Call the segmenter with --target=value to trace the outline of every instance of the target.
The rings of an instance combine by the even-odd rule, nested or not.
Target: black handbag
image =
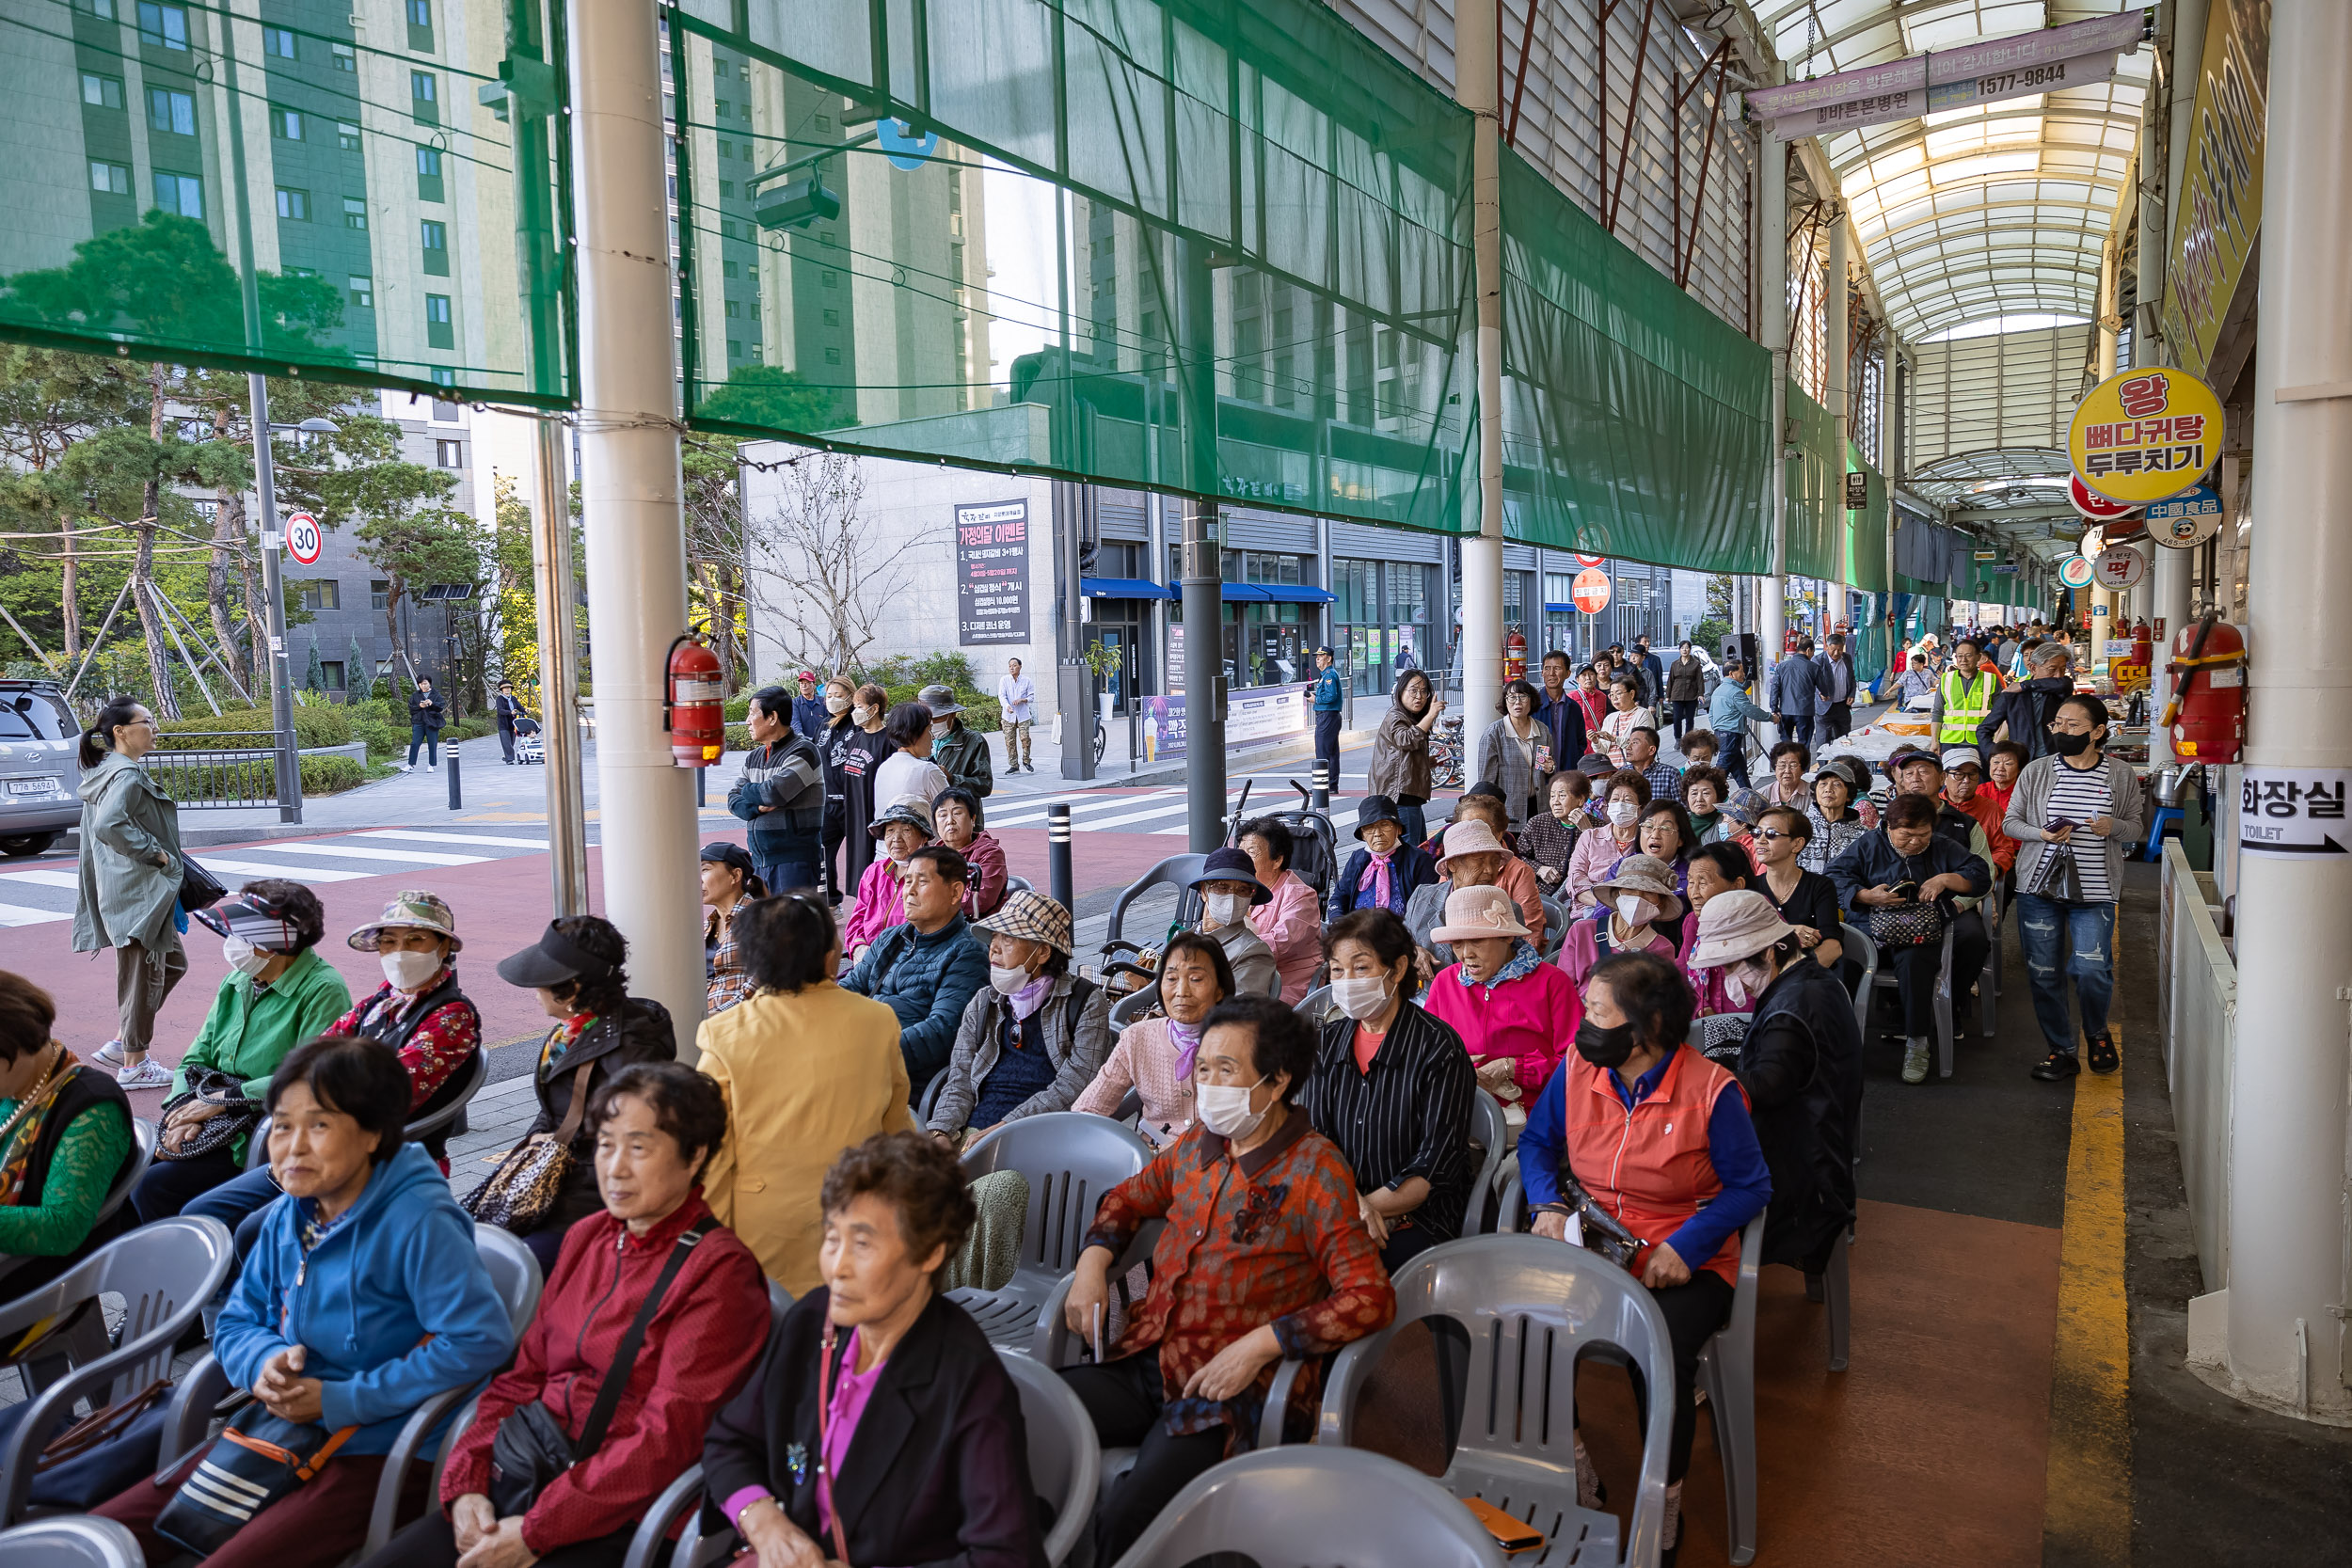
[[[2032,881],[2026,891],[2037,896],[2063,902],[2085,902],[2079,865],[2071,844],[2047,841],[2036,866]]]
[[[159,1139],[153,1158],[163,1161],[185,1161],[226,1148],[259,1125],[263,1113],[261,1103],[244,1098],[242,1079],[214,1069],[199,1068],[190,1070],[185,1090],[167,1099],[161,1107],[167,1125],[174,1109],[199,1101],[219,1105],[223,1109],[196,1126],[196,1131],[174,1147]]]
[[[617,1348],[577,1441],[566,1436],[555,1414],[540,1400],[517,1406],[501,1419],[494,1438],[488,1497],[498,1516],[503,1519],[525,1514],[544,1487],[598,1449],[628,1384],[647,1330],[667,1291],[691,1252],[720,1222],[707,1215],[682,1233]]]
[[[222,900],[228,895],[225,886],[191,856],[183,853],[180,857],[182,865],[182,880],[178,899],[181,910],[190,912],[209,908]]]

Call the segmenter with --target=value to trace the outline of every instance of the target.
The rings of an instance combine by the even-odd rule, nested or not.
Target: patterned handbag
[[[185,1104],[201,1101],[222,1107],[214,1116],[195,1125],[195,1130],[176,1144],[159,1141],[153,1158],[160,1161],[185,1161],[231,1146],[239,1137],[256,1130],[263,1115],[262,1103],[245,1099],[241,1079],[214,1069],[199,1068],[189,1070],[186,1089],[167,1099],[161,1108],[167,1125],[173,1111]]]
[[[595,1064],[583,1064],[574,1076],[570,1102],[561,1125],[553,1134],[528,1136],[512,1148],[493,1171],[460,1205],[477,1222],[521,1235],[532,1230],[552,1211],[576,1163],[570,1147],[585,1111],[587,1081]]]
[[[1943,911],[1935,902],[1912,901],[1875,907],[1869,911],[1869,935],[1881,949],[1911,947],[1941,942],[1946,923]]]

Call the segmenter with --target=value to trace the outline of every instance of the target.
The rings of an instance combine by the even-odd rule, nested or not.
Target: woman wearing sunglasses
[[[1761,863],[1760,875],[1747,882],[1748,887],[1765,895],[1784,921],[1795,928],[1798,941],[1823,967],[1837,968],[1844,955],[1841,938],[1842,924],[1836,887],[1825,874],[1803,868],[1799,860],[1810,838],[1811,824],[1806,815],[1790,806],[1773,806],[1764,811],[1752,836]]]

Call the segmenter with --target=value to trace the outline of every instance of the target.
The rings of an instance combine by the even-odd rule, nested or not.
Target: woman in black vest
[[[100,1216],[107,1196],[134,1150],[131,1112],[125,1092],[108,1075],[86,1066],[53,1036],[56,1009],[51,995],[21,975],[0,971],[0,1297],[14,1298],[49,1282],[118,1231],[127,1207],[102,1223]]]

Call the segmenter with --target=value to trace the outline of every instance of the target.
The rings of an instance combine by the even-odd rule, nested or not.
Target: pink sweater
[[[844,954],[853,956],[889,927],[907,920],[896,868],[886,857],[878,857],[866,869],[860,879],[852,910],[844,926],[842,937]]]
[[[1514,1077],[1527,1102],[1534,1101],[1569,1047],[1581,1008],[1574,982],[1555,964],[1538,964],[1531,974],[1494,988],[1461,983],[1459,963],[1440,971],[1432,982],[1424,1006],[1429,1015],[1452,1026],[1462,1037],[1474,1066],[1502,1056],[1515,1062]]]
[[[1136,1022],[1121,1032],[1099,1072],[1073,1104],[1073,1111],[1111,1117],[1130,1086],[1137,1090],[1142,1104],[1138,1132],[1155,1148],[1165,1148],[1181,1138],[1195,1121],[1193,1081],[1176,1073],[1178,1052],[1164,1016]]]
[[[1321,905],[1312,887],[1293,872],[1285,870],[1272,887],[1273,901],[1248,911],[1246,921],[1272,951],[1282,981],[1281,1001],[1295,1006],[1321,980],[1324,965],[1321,942]]]

